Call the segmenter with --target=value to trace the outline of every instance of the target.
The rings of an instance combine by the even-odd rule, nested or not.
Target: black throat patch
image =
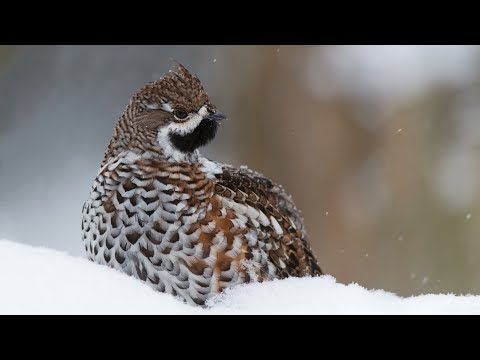
[[[185,135],[173,134],[169,134],[169,138],[174,147],[180,151],[186,153],[191,153],[196,149],[207,144],[215,137],[218,125],[216,121],[211,119],[205,118],[200,123],[193,132]]]

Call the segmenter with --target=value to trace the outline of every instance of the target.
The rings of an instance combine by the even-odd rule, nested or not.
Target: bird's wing
[[[256,232],[260,244],[276,268],[279,277],[318,275],[323,274],[312,250],[304,227],[303,220],[299,211],[295,206],[292,199],[281,186],[274,183],[259,173],[245,167],[237,168],[222,164],[222,172],[215,175],[218,182],[215,188],[217,194],[231,202],[252,208],[261,214],[255,219],[247,216],[247,226]]]

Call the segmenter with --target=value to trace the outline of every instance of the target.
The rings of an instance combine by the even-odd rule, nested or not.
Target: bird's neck
[[[143,167],[142,171],[154,173],[158,171],[163,171],[174,172],[180,169],[185,169],[189,168],[196,172],[203,173],[206,178],[212,179],[223,172],[223,166],[225,165],[210,160],[197,153],[196,162],[176,162],[168,161],[162,156],[158,156],[158,153],[147,151],[141,153],[130,150],[122,150],[114,155],[104,158],[102,165],[98,173],[101,174],[105,171],[112,171],[120,166],[121,167],[136,168],[140,165]]]
[[[125,112],[118,122],[108,146],[104,154],[102,163],[102,167],[111,159],[118,157],[120,153],[130,152],[135,154],[144,159],[151,159],[160,161],[164,161],[171,164],[177,163],[198,164],[202,156],[197,149],[191,152],[184,152],[177,149],[171,144],[166,134],[151,130],[139,129],[132,126],[132,122]]]

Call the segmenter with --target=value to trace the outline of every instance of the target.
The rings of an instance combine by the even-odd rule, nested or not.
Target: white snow
[[[0,239],[0,314],[480,314],[480,296],[428,295],[407,298],[403,298],[381,290],[367,290],[356,284],[344,285],[336,282],[334,278],[327,276],[316,278],[294,278],[234,287],[216,298],[211,307],[206,309],[189,306],[169,295],[155,292],[140,281],[112,269],[92,263],[83,258],[76,257],[54,250],[35,247]]]

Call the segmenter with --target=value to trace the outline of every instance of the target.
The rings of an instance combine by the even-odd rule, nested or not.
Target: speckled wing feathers
[[[275,277],[283,278],[290,276],[320,275],[322,272],[312,251],[304,228],[303,221],[291,198],[281,186],[275,184],[261,174],[244,167],[239,169],[224,165],[222,174],[217,175],[218,181],[215,187],[216,193],[240,204],[254,208],[262,214],[257,221],[249,217],[247,221],[249,228],[254,229],[260,248],[265,249],[271,262],[275,265],[277,273]]]

